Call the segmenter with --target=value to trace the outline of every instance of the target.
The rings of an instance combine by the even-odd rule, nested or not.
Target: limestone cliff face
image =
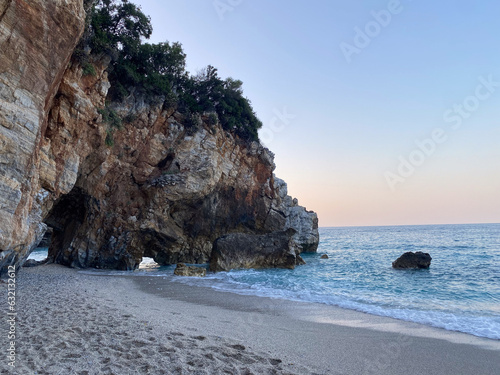
[[[74,48],[84,28],[84,13],[81,1],[58,0],[38,0],[24,1],[0,0],[0,251],[0,266],[13,263],[18,264],[25,258],[42,235],[46,227],[43,223],[43,214],[40,208],[48,193],[40,188],[39,178],[40,156],[43,134],[47,121],[47,115]]]
[[[294,228],[293,243],[299,251],[315,251],[318,244],[317,215],[302,208],[287,193],[285,183],[274,176],[273,154],[256,142],[249,144],[240,141],[217,125],[208,126],[208,117],[202,116],[197,128],[186,128],[183,116],[172,108],[166,108],[163,104],[151,105],[132,95],[123,103],[110,105],[124,121],[120,130],[105,122],[102,115],[109,84],[106,71],[106,61],[93,61],[96,75],[84,75],[81,66],[68,64],[69,57],[82,31],[84,19],[81,1],[32,1],[33,7],[20,13],[20,2],[10,2],[0,6],[0,19],[1,67],[8,67],[0,76],[0,232],[0,267],[10,264],[21,265],[48,225],[55,229],[48,255],[53,261],[74,267],[135,269],[144,255],[152,257],[159,263],[204,263],[210,260],[214,242],[220,237],[229,233],[266,234]],[[24,20],[16,25],[37,21],[41,24],[36,32],[13,24],[15,16]],[[62,32],[41,33],[44,27],[59,28]],[[22,49],[6,56],[4,47]],[[21,42],[9,42],[9,36],[18,38]],[[16,54],[22,60],[16,65]],[[110,146],[111,133],[115,143]],[[61,50],[54,54],[54,46]]]

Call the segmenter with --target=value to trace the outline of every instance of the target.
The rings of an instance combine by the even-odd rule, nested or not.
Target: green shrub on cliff
[[[111,86],[108,99],[121,101],[133,92],[143,96],[149,101],[154,102],[161,98],[165,106],[171,108],[178,107],[188,120],[186,125],[193,131],[196,127],[195,120],[204,112],[215,112],[219,122],[224,129],[234,133],[246,140],[258,140],[257,131],[262,125],[256,116],[248,99],[243,96],[242,82],[231,78],[224,80],[218,77],[217,69],[210,65],[195,76],[190,76],[185,69],[186,56],[180,43],[167,43],[149,44],[142,41],[151,37],[152,29],[150,18],[142,13],[141,9],[127,0],[85,0],[87,15],[87,26],[83,37],[73,56],[83,66],[87,65],[89,53],[97,56],[106,55],[112,58],[108,70]]]
[[[91,63],[87,62],[82,65],[83,70],[82,72],[84,76],[96,76],[96,71],[94,67]]]
[[[235,133],[244,139],[258,141],[258,129],[263,125],[256,116],[252,108],[249,100],[243,96],[242,81],[229,78],[223,80],[218,77],[217,69],[209,65],[195,76],[184,80],[182,88],[183,90],[180,96],[181,110],[200,113],[205,112],[215,112],[218,120],[224,129]]]
[[[114,139],[112,130],[108,128],[106,132],[105,144],[109,147],[113,147],[114,145]]]
[[[118,114],[110,107],[106,106],[107,107],[97,109],[98,113],[101,114],[103,122],[105,122],[108,126],[106,133],[105,144],[110,147],[114,147],[114,139],[113,134],[115,129],[122,129],[122,120]]]
[[[107,106],[105,107],[97,110],[99,114],[101,114],[103,121],[107,124],[112,128],[121,129],[122,127],[122,120],[118,114],[111,108]]]
[[[176,43],[170,44],[166,42],[157,44],[144,44],[138,45],[133,48],[123,49],[116,61],[112,63],[112,68],[110,72],[110,79],[114,85],[113,89],[110,93],[117,99],[123,99],[123,91],[128,92],[131,87],[140,91],[149,97],[162,96],[167,96],[171,94],[174,88],[178,86],[181,78],[185,73],[185,55],[180,44]]]

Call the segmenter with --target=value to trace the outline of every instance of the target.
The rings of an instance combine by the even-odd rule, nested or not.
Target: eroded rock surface
[[[42,0],[21,1],[3,0],[0,4],[0,212],[0,267],[10,264],[18,265],[24,261],[29,253],[42,237],[47,225],[43,224],[44,215],[42,207],[51,194],[39,186],[42,140],[47,123],[47,116],[72,53],[83,31],[85,17],[82,1]]]
[[[104,122],[102,115],[109,87],[106,69],[109,61],[104,58],[91,61],[96,75],[85,75],[81,66],[68,61],[83,29],[84,17],[81,0],[38,0],[31,2],[7,2],[0,20],[1,67],[6,67],[0,78],[0,268],[10,264],[21,265],[41,239],[48,225],[53,229],[48,260],[73,267],[135,269],[144,256],[151,257],[160,264],[205,263],[211,259],[214,240],[231,233],[264,234],[295,229],[290,246],[297,252],[316,251],[319,239],[317,214],[306,210],[287,194],[286,184],[274,176],[273,154],[258,143],[243,142],[217,125],[208,125],[208,114],[202,116],[202,123],[195,128],[187,128],[185,118],[174,108],[167,108],[160,97],[156,104],[147,104],[142,98],[131,95],[122,103],[109,105],[124,120],[120,130]]]
[[[183,263],[178,263],[175,270],[174,269],[174,274],[178,276],[198,277],[202,277],[206,276],[206,269],[204,268],[193,266],[188,266]]]
[[[305,263],[300,256],[300,250],[296,247],[293,237],[295,234],[295,230],[289,229],[286,231],[282,231],[259,235],[255,234],[235,233],[224,236],[215,241],[213,254],[211,259],[210,266],[210,271],[227,271],[231,269],[242,268],[284,268],[293,269],[296,265],[300,265]]]

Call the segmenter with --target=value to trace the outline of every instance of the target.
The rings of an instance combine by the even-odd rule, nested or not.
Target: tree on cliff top
[[[141,38],[149,38],[152,33],[152,27],[149,19],[138,7],[127,0],[122,0],[120,4],[113,0],[99,0],[94,2],[91,20],[90,21],[92,28],[93,35],[91,47],[96,53],[112,50],[119,50],[124,51],[136,49],[141,43]]]
[[[205,112],[216,112],[219,120],[224,129],[235,133],[244,139],[253,140],[258,140],[258,129],[262,127],[262,124],[254,112],[248,99],[243,97],[242,82],[231,78],[223,80],[218,76],[217,69],[210,65],[194,76],[189,78],[183,82],[182,88],[183,90],[180,95],[180,102],[191,111],[200,113]]]
[[[248,99],[243,97],[242,82],[231,78],[225,80],[219,79],[216,68],[209,66],[196,76],[190,76],[185,69],[186,56],[180,43],[161,43],[155,44],[143,43],[153,34],[150,18],[142,13],[141,9],[127,0],[86,0],[87,17],[87,27],[74,57],[82,62],[88,50],[95,55],[107,55],[112,58],[108,69],[111,86],[109,93],[111,100],[122,100],[133,91],[140,93],[150,100],[156,100],[163,97],[170,105],[177,104],[179,109],[187,114],[192,114],[215,111],[223,128],[234,133],[247,140],[258,140],[257,131],[262,125],[256,116]]]

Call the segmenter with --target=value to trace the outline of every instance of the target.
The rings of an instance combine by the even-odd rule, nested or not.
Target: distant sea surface
[[[239,270],[209,274],[204,279],[174,277],[177,281],[237,293],[327,304],[377,315],[381,315],[488,338],[500,340],[500,224],[397,226],[320,228],[320,243],[317,254],[302,254],[307,264],[292,270],[275,269],[267,270]],[[431,254],[432,262],[429,270],[396,270],[391,267],[392,262],[406,251],[423,251]],[[160,267],[146,259],[133,275],[172,276],[174,267]],[[33,258],[43,258],[43,248],[32,254]],[[320,254],[327,254],[330,259],[320,259]]]

